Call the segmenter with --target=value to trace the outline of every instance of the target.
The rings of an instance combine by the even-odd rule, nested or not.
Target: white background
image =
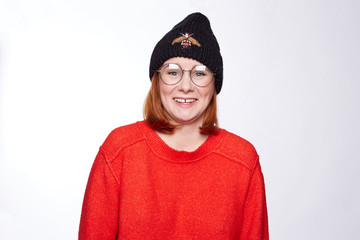
[[[79,0],[0,0],[0,214],[0,239],[76,239],[83,195],[91,166],[99,146],[113,128],[142,119],[142,105],[149,87],[148,68],[151,53],[157,41],[177,23],[193,11],[200,11],[209,17],[214,32],[219,42],[224,60],[224,84],[219,97],[219,118],[221,127],[233,132],[251,141],[259,152],[266,185],[271,240],[360,239],[360,186],[359,166],[360,103],[360,2],[355,0],[319,0],[195,1],[184,0],[178,1],[156,0],[151,1]]]

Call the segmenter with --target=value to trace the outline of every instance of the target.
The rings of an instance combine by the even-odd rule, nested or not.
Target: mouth
[[[174,101],[178,103],[185,104],[190,104],[195,102],[196,101],[198,100],[195,98],[173,98]]]

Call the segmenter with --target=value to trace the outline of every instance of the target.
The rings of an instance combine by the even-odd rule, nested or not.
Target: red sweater
[[[100,239],[104,240],[111,239],[143,240],[148,239],[164,240],[169,239],[209,239],[213,240],[238,239],[244,240],[257,239],[268,239],[268,225],[264,183],[258,156],[253,146],[245,140],[222,129],[217,135],[210,135],[206,141],[194,152],[176,151],[165,144],[152,129],[143,122],[138,123],[118,128],[111,132],[101,147],[92,168],[85,193],[79,231],[79,239],[84,240]]]

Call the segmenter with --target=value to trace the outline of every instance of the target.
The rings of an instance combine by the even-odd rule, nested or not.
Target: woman
[[[222,59],[217,41],[211,29],[208,19],[199,12],[190,15],[178,24],[158,42],[151,57],[150,70],[151,88],[145,102],[144,113],[145,120],[113,130],[100,148],[92,168],[85,194],[78,239],[247,239],[268,239],[267,213],[263,178],[256,151],[249,142],[218,127],[216,112],[216,97],[221,91],[223,72]]]

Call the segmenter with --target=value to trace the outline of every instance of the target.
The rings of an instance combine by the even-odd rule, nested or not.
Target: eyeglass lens
[[[173,85],[177,83],[182,79],[184,72],[185,71],[189,71],[189,70],[183,70],[180,66],[176,64],[171,63],[166,65],[160,70],[160,76],[163,81],[167,84],[169,85]],[[198,65],[191,69],[190,72],[190,76],[193,83],[198,86],[203,87],[209,85],[212,80],[213,75],[212,72],[203,65]]]

